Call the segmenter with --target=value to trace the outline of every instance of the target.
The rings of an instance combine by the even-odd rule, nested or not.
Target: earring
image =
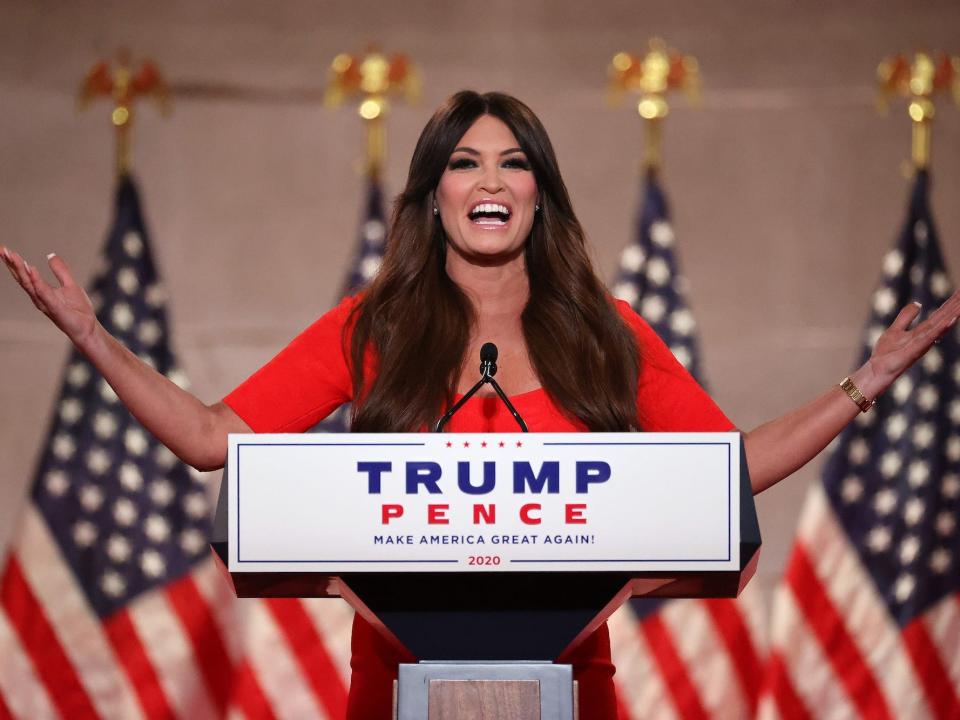
[[[541,208],[539,202],[535,204],[535,212],[541,211],[540,210]]]
[[[439,215],[439,211],[438,207],[434,206],[433,209],[433,213],[435,216]]]

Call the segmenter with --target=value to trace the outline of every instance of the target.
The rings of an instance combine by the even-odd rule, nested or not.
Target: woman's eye
[[[504,167],[526,170],[530,170],[530,166],[529,162],[525,159],[520,157],[508,158],[504,163]]]
[[[475,163],[472,159],[468,158],[459,158],[451,161],[449,165],[449,168],[454,170],[459,169],[474,167]]]

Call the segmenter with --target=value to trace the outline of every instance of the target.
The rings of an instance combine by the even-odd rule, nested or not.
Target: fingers
[[[949,298],[936,310],[931,314],[928,320],[931,326],[931,331],[938,336],[955,322],[960,313],[960,291],[957,291]]]
[[[956,290],[952,295],[941,307],[954,321],[960,316],[960,290]]]
[[[66,263],[59,256],[54,253],[50,253],[47,257],[48,263],[53,273],[62,287],[68,287],[76,285],[75,281]]]
[[[42,291],[45,296],[49,288],[40,276],[36,269],[26,263],[21,255],[4,247],[0,252],[8,269],[20,285],[26,291],[34,305],[43,313],[49,315],[49,309],[47,304],[41,296]]]
[[[49,289],[45,282],[39,275],[37,269],[33,266],[25,264],[28,284],[27,291],[35,305],[40,311],[49,316],[50,314],[49,308],[43,297],[44,291]]]
[[[944,335],[955,323],[960,315],[960,291],[957,291],[938,308],[931,313],[927,318],[914,329],[914,336],[917,342],[927,347]]]
[[[29,293],[31,288],[31,284],[28,275],[27,265],[24,259],[18,253],[5,248],[4,259],[7,266],[11,273],[19,284]]]
[[[938,311],[940,314],[936,326],[936,341],[943,337],[956,323],[960,315],[960,290],[944,303]]]
[[[906,330],[919,314],[921,310],[921,305],[917,302],[911,302],[900,310],[890,327],[900,330]]]
[[[10,250],[4,246],[0,250],[4,263],[14,280],[20,283],[20,279],[16,271],[16,265]]]
[[[50,316],[50,308],[54,300],[53,289],[44,281],[36,267],[32,266],[28,266],[28,276],[32,284],[33,291],[32,296],[39,309],[46,314]]]
[[[29,271],[33,266],[28,265],[23,258],[17,253],[4,246],[0,246],[0,254],[11,273],[17,281],[23,284],[27,278],[23,271]],[[50,253],[47,257],[50,268],[62,287],[77,285],[67,265],[59,256],[54,253]]]
[[[8,270],[16,281],[23,286],[24,280],[21,276],[19,269],[22,261],[16,253],[4,246],[2,249],[2,257]]]

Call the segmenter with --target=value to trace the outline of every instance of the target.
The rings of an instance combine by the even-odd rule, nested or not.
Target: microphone
[[[492,341],[483,344],[480,351],[480,368],[481,378],[469,391],[438,420],[434,432],[442,433],[444,427],[458,410],[485,384],[491,384],[497,394],[507,407],[523,432],[529,432],[525,423],[507,396],[494,378],[497,371],[496,361],[498,357],[498,348]]]
[[[488,376],[493,377],[497,371],[496,361],[498,357],[498,351],[497,347],[494,343],[488,342],[481,347],[480,354],[480,372],[482,377]]]

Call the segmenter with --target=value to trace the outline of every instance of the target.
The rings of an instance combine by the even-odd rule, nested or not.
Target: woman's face
[[[465,133],[452,153],[436,190],[435,203],[446,234],[449,248],[472,263],[491,264],[515,257],[520,254],[533,225],[538,194],[535,178],[526,157],[509,127],[499,119],[489,115],[482,115]]]

